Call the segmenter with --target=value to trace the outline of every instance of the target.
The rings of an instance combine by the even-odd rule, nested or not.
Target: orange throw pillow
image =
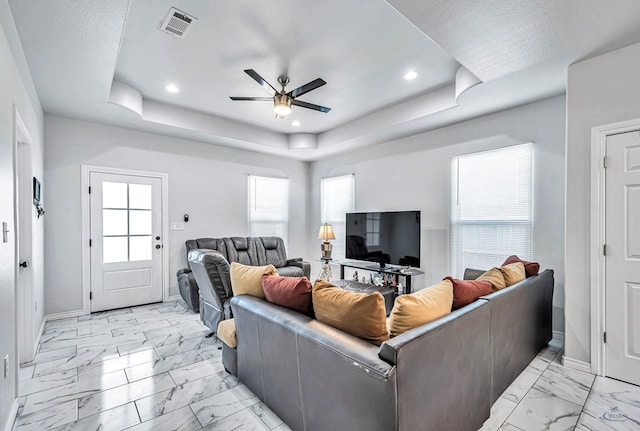
[[[492,286],[492,289],[494,292],[502,289],[506,287],[506,283],[504,277],[502,273],[498,268],[494,267],[479,276],[476,280],[485,280],[490,282]]]
[[[453,301],[453,286],[451,281],[444,280],[437,284],[423,289],[414,293],[401,295],[396,298],[392,311],[389,317],[389,326],[392,337],[399,335],[407,331],[435,320],[450,313]]]
[[[520,261],[500,267],[499,269],[503,276],[507,287],[517,283],[525,279],[526,275],[524,266]]]
[[[386,323],[386,312],[384,299],[380,291],[369,294],[346,291],[324,280],[316,280],[312,292],[313,309],[317,320],[357,337],[378,345],[390,338]]]

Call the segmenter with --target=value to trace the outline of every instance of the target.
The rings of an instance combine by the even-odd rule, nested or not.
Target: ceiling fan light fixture
[[[283,94],[279,93],[274,96],[274,111],[277,118],[282,119],[291,113],[291,98],[287,94]]]

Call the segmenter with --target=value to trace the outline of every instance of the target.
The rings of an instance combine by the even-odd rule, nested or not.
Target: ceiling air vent
[[[161,30],[171,34],[182,38],[185,37],[188,32],[195,24],[197,20],[196,18],[185,13],[175,8],[172,8],[161,26]]]

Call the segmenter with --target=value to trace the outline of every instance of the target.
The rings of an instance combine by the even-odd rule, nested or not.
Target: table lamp
[[[322,255],[321,259],[331,259],[332,245],[328,240],[334,240],[335,236],[333,230],[332,225],[325,223],[320,226],[319,234],[317,238],[325,241],[321,244],[321,249]]]

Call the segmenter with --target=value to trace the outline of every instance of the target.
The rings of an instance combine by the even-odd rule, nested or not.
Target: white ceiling
[[[50,113],[211,143],[221,144],[308,160],[384,142],[562,93],[565,89],[567,66],[576,61],[640,41],[640,2],[636,0],[432,0],[368,0],[273,0],[268,2],[193,0],[62,0],[56,1],[8,0],[43,109]],[[267,92],[244,72],[251,67],[276,87],[278,75],[290,76],[289,90],[319,77],[328,84],[302,96],[300,100],[333,108],[328,114],[293,106],[293,113],[285,120],[274,119],[271,102],[232,102],[228,96],[268,96]],[[199,19],[183,40],[158,30],[172,5]],[[456,72],[461,65],[482,82],[455,99]],[[404,81],[402,75],[413,68],[421,74],[415,81]],[[169,82],[178,85],[180,92],[172,95],[164,89]],[[312,147],[308,149],[290,149],[290,141]],[[294,119],[303,123],[297,128],[290,125]]]

